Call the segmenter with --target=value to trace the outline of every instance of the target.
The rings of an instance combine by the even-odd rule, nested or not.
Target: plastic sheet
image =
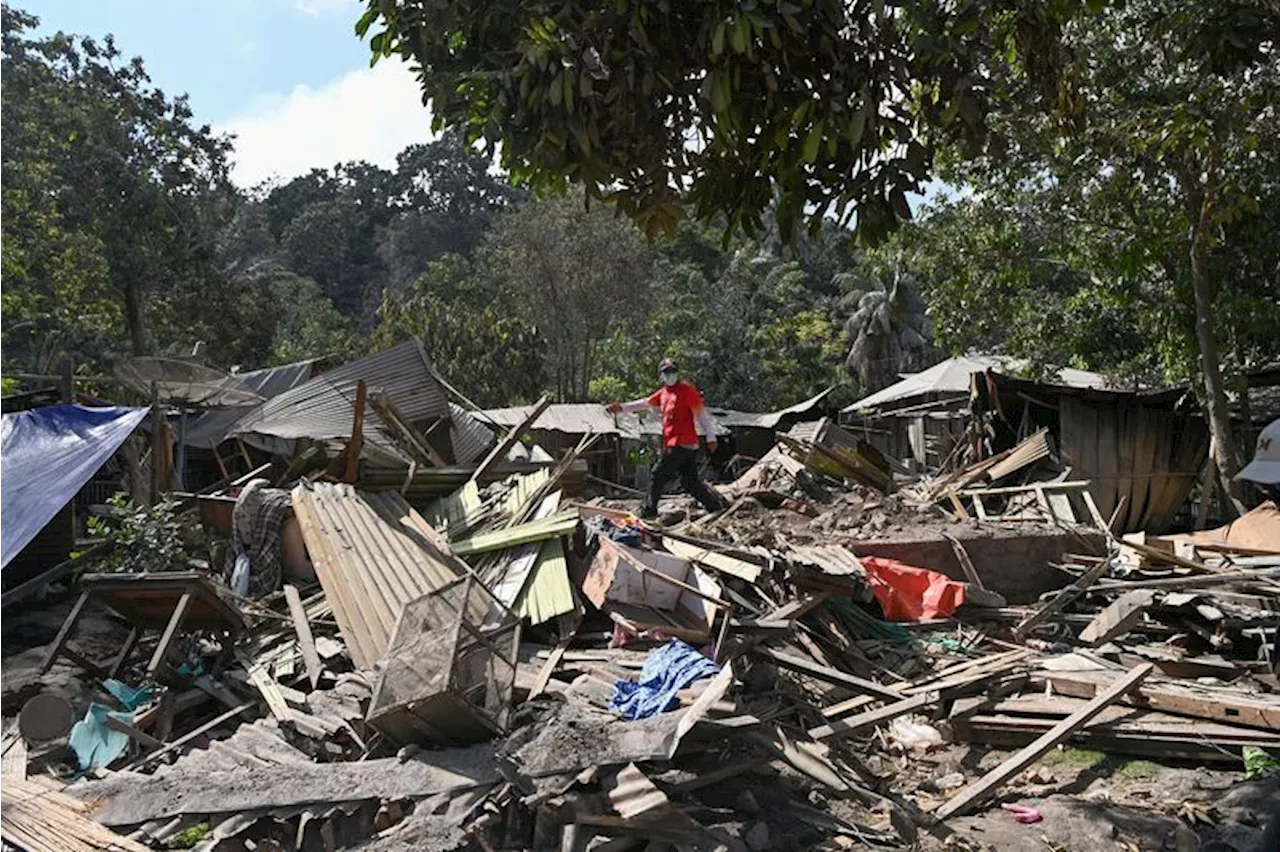
[[[59,405],[3,415],[0,430],[0,514],[4,518],[0,530],[0,566],[7,565],[76,494],[130,435],[145,416],[147,410],[122,407],[92,408],[74,405]]]
[[[888,621],[911,622],[950,616],[965,601],[965,584],[951,580],[943,574],[882,557],[859,557],[876,598]]]

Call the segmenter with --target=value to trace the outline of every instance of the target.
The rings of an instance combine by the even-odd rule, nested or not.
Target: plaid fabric
[[[292,513],[291,495],[288,490],[267,488],[265,480],[253,480],[243,490],[233,511],[232,538],[224,570],[226,581],[230,582],[236,558],[241,553],[247,554],[250,562],[249,597],[258,599],[280,588],[282,574],[281,545],[282,526]]]

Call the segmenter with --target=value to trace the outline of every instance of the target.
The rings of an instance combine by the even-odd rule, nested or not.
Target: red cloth
[[[888,621],[915,621],[949,617],[965,600],[965,584],[954,581],[940,573],[881,557],[859,557],[875,596]]]
[[[671,386],[663,386],[648,398],[648,403],[661,409],[663,447],[668,448],[679,446],[698,446],[699,440],[695,425],[695,415],[705,406],[702,397],[694,386],[682,380]]]

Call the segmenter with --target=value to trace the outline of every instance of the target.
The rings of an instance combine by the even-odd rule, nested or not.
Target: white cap
[[[1237,475],[1237,479],[1244,479],[1263,484],[1280,484],[1280,419],[1274,421],[1264,428],[1258,438],[1256,450],[1253,460]]]

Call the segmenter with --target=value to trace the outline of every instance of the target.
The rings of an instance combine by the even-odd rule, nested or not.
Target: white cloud
[[[361,5],[357,0],[295,0],[295,8],[308,14],[314,16],[341,11]]]
[[[419,85],[406,64],[395,59],[384,59],[375,67],[353,71],[318,89],[300,85],[287,94],[261,97],[243,114],[232,118],[216,129],[235,134],[233,181],[244,188],[272,178],[287,180],[316,168],[327,168],[341,162],[364,160],[387,168],[394,165],[396,155],[410,143],[425,142],[431,138],[429,110],[422,105]]]

